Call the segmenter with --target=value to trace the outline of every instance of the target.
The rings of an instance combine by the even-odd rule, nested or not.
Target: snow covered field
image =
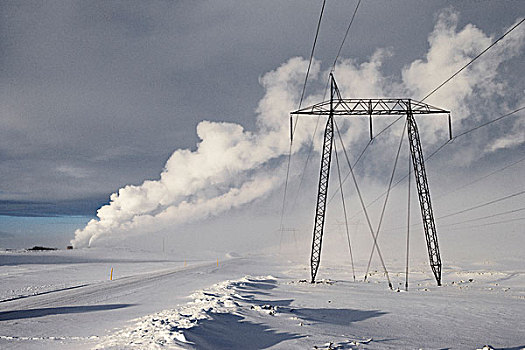
[[[479,264],[445,264],[442,287],[437,287],[426,264],[416,265],[411,270],[409,292],[398,291],[404,284],[403,267],[393,269],[390,274],[396,290],[389,291],[383,273],[373,272],[366,283],[361,281],[353,282],[349,266],[322,261],[318,284],[311,284],[301,280],[309,278],[308,260],[289,260],[270,255],[219,257],[219,261],[186,261],[166,255],[115,249],[94,249],[41,252],[8,251],[0,253],[0,349],[153,349],[157,348],[236,349],[477,349],[489,344],[496,349],[525,349],[525,274],[519,260],[502,264],[483,262]],[[113,281],[108,280],[113,267]]]

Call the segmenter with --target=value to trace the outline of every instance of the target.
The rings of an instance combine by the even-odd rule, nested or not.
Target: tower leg
[[[311,281],[313,284],[319,267],[322,241],[323,236],[328,186],[329,175],[333,142],[333,117],[330,116],[325,127],[323,148],[318,189],[317,202],[314,226],[311,259]]]
[[[410,146],[412,160],[417,187],[422,217],[430,263],[431,268],[435,277],[438,286],[441,286],[441,271],[442,267],[435,223],[433,213],[428,183],[425,168],[421,144],[416,123],[411,110],[410,103],[407,113],[408,135]]]

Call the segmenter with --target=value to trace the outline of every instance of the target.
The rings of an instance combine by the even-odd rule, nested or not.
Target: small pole
[[[217,268],[219,265],[219,259],[217,257]]]
[[[111,268],[110,273],[110,280],[112,280],[113,270],[113,268]]]
[[[369,102],[369,118],[370,134],[370,140],[374,139],[373,138],[372,125],[372,103],[370,99]]]
[[[448,114],[448,118],[449,130],[449,140],[452,140],[453,136],[452,135],[452,127],[451,118],[450,114]]]
[[[372,115],[370,115],[369,118],[370,134],[370,140],[374,139],[373,138],[372,127]]]
[[[294,116],[290,115],[290,143],[294,142],[293,141],[293,117]]]

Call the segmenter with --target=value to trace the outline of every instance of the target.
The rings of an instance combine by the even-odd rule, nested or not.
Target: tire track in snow
[[[2,300],[0,300],[0,303],[3,303],[16,300],[28,298],[35,296],[43,295],[62,291],[75,289],[83,287],[90,285],[91,284],[83,284],[79,285],[62,288],[36,293],[28,295],[21,295],[14,297]]]
[[[24,309],[47,307],[81,304],[94,304],[125,295],[132,294],[136,291],[150,286],[156,282],[182,272],[189,272],[207,267],[215,267],[215,263],[208,262],[185,267],[158,271],[153,273],[144,273],[136,275],[124,277],[110,281],[105,281],[72,288],[61,289],[24,297],[0,303],[0,312]]]

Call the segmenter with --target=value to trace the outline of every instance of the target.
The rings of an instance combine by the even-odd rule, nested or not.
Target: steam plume
[[[201,219],[240,206],[267,195],[283,182],[277,177],[269,175],[279,162],[269,162],[288,153],[288,114],[296,105],[308,62],[301,58],[292,58],[275,70],[264,75],[259,81],[266,91],[256,110],[257,131],[245,131],[239,124],[202,121],[197,127],[197,134],[200,140],[195,151],[177,150],[172,154],[158,180],[149,180],[138,186],[129,185],[112,194],[109,203],[98,210],[96,220],[92,220],[82,229],[76,231],[72,244],[76,247],[88,246],[101,239],[149,232],[160,227]],[[385,96],[413,96],[416,100],[439,84],[493,41],[473,24],[457,30],[458,14],[446,10],[441,14],[433,31],[429,36],[429,50],[424,58],[416,60],[404,68],[398,81],[381,72],[381,63],[391,55],[388,50],[380,49],[366,62],[360,64],[352,60],[344,60],[337,66],[336,75],[344,96],[352,97]],[[430,98],[427,102],[452,110],[458,125],[462,120],[490,118],[493,114],[474,114],[466,106],[475,99],[502,96],[510,90],[497,76],[497,69],[502,62],[518,54],[524,45],[525,30],[519,27],[512,36],[503,41],[489,54]],[[508,141],[505,135],[492,135],[490,140],[481,140],[482,144],[492,144],[487,152],[506,147],[514,147],[523,143],[524,139]],[[296,132],[294,150],[299,151],[313,128],[309,122],[303,122]],[[439,130],[430,123],[425,123],[422,128],[431,142],[438,139]],[[359,137],[360,129],[346,127],[344,138],[350,143]],[[315,61],[309,80],[315,82],[319,75],[320,63]],[[309,96],[304,105],[322,100],[322,90],[316,95]]]

